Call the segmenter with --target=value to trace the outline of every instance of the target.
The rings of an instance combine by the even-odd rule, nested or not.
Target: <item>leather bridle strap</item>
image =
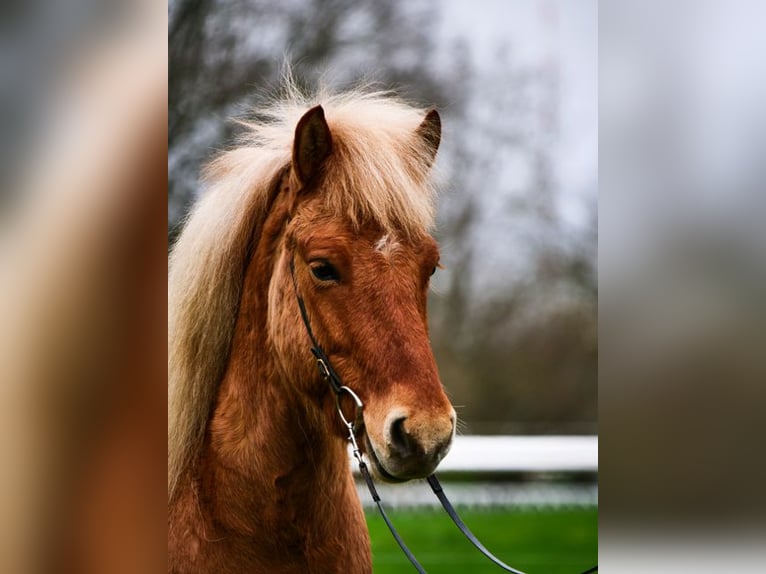
[[[366,483],[373,500],[378,508],[379,512],[397,543],[402,551],[415,568],[421,574],[427,574],[426,572],[406,545],[391,522],[382,506],[380,497],[378,494],[373,481],[366,464],[359,458],[359,470]]]
[[[427,481],[447,513],[458,528],[473,545],[485,556],[495,564],[502,569],[515,574],[524,574],[524,573],[507,565],[491,553],[476,537],[464,523],[454,508],[444,492],[436,476],[433,474],[427,477]]]
[[[294,259],[290,260],[290,269],[295,293],[299,307],[301,316],[312,344],[311,351],[317,361],[317,365],[321,375],[330,385],[336,395],[340,395],[342,384],[340,378],[334,370],[328,357],[319,344],[313,332],[307,313],[304,301],[298,290],[295,272]]]
[[[524,573],[504,563],[490,552],[478,539],[464,523],[451,503],[444,492],[440,483],[436,476],[433,474],[426,479],[432,490],[439,500],[442,506],[457,527],[468,540],[486,557],[496,565],[506,571],[516,574],[524,574]],[[580,574],[590,574],[598,570],[597,564]]]

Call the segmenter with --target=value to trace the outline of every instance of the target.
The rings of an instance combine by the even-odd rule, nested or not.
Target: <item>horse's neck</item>
[[[269,258],[276,252],[268,220],[247,271],[228,366],[209,425],[204,450],[197,466],[198,476],[193,480],[197,493],[188,492],[192,507],[196,506],[200,523],[190,528],[198,532],[196,548],[211,540],[226,539],[235,541],[236,549],[220,550],[222,560],[238,555],[246,558],[250,551],[250,565],[285,564],[287,559],[295,559],[297,571],[322,570],[333,564],[348,571],[369,572],[369,544],[364,519],[350,474],[345,443],[329,432],[320,408],[286,381],[276,362],[267,333],[268,279],[271,275]]]
[[[275,497],[286,495],[282,491],[296,476],[303,475],[301,483],[307,485],[320,480],[325,473],[338,470],[344,461],[343,447],[336,438],[331,437],[317,405],[286,380],[284,371],[278,367],[272,343],[268,335],[269,282],[274,270],[274,259],[279,251],[279,241],[286,216],[278,202],[254,239],[252,257],[245,274],[241,300],[233,337],[230,358],[209,426],[207,450],[207,462],[213,466],[215,486],[218,495],[234,497],[234,508],[243,506],[241,502],[253,498],[253,511],[265,511],[269,503],[277,504],[277,499],[270,500],[264,494],[272,491]],[[293,486],[287,500],[278,502],[283,506],[294,501],[304,507],[312,502],[310,492],[300,493],[298,486]]]
[[[327,493],[332,490],[331,504],[348,506],[349,467],[345,447],[337,437],[330,436],[314,408],[301,405],[300,397],[283,382],[267,356],[263,358],[250,377],[241,372],[226,378],[210,425],[203,472],[203,480],[213,514],[225,529],[247,535],[261,534],[265,532],[278,533],[284,538],[290,539],[290,529],[300,522],[304,528],[313,529],[312,520],[323,520],[326,516]]]

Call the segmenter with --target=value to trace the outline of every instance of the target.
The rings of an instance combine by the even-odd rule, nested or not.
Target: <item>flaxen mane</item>
[[[194,208],[171,256],[168,284],[168,380],[168,495],[171,500],[181,474],[194,462],[201,446],[217,388],[226,368],[247,260],[250,237],[264,218],[269,189],[276,175],[290,163],[295,127],[302,115],[315,104],[323,105],[333,140],[333,153],[327,164],[324,191],[327,207],[357,223],[371,218],[387,229],[396,229],[401,233],[421,233],[433,225],[433,199],[426,176],[433,154],[421,139],[413,136],[425,112],[384,93],[351,92],[338,95],[306,98],[291,88],[287,97],[263,112],[264,121],[246,123],[248,130],[240,147],[221,154],[206,171],[208,189]]]

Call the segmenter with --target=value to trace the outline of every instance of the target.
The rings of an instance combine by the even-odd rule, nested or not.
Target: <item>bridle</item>
[[[426,574],[425,570],[406,545],[392,523],[384,509],[366,463],[364,461],[357,442],[356,435],[358,425],[362,420],[363,402],[353,390],[343,384],[341,379],[332,366],[331,361],[318,342],[313,332],[303,299],[299,292],[295,273],[294,256],[290,262],[291,277],[302,320],[311,342],[311,351],[315,358],[320,375],[324,381],[328,383],[335,396],[336,408],[340,418],[349,433],[347,439],[352,447],[353,456],[357,461],[359,471],[365,482],[372,498],[392,535],[404,554],[420,574]],[[425,479],[449,516],[465,537],[487,558],[503,570],[516,574],[524,574],[523,572],[508,565],[492,554],[476,537],[464,523],[447,497],[436,475],[432,474]],[[355,412],[351,421],[346,417],[341,406],[341,398],[346,393],[354,402]],[[597,565],[580,574],[589,574],[598,570]]]

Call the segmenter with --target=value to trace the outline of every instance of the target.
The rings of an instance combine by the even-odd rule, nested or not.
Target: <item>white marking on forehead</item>
[[[385,256],[389,257],[392,253],[399,245],[394,237],[390,236],[389,234],[385,234],[376,242],[374,247],[376,251],[380,252]]]

